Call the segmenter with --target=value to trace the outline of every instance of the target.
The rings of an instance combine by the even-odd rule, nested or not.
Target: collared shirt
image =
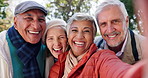
[[[121,56],[124,52],[125,47],[127,42],[128,35],[127,33],[125,40],[121,49],[121,50],[116,53],[116,56],[121,57]],[[107,44],[105,40],[104,49],[109,49]]]

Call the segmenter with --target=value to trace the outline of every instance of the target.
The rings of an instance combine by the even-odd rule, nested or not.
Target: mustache
[[[104,36],[117,34],[122,34],[119,32],[114,31],[111,33],[105,33]]]

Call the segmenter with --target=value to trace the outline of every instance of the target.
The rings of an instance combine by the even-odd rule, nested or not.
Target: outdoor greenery
[[[135,24],[136,24],[136,20],[134,16],[135,16],[134,13],[134,9],[132,0],[119,0],[122,1],[125,5],[126,9],[129,15],[130,20],[129,27],[130,25],[130,29],[135,29],[136,27],[132,25]]]
[[[8,29],[8,28],[5,24],[7,20],[3,20],[7,17],[6,14],[6,8],[8,5],[8,3],[4,3],[7,1],[5,0],[0,0],[0,32],[6,29]]]
[[[47,1],[46,7],[49,12],[48,16],[47,17],[49,20],[55,18],[60,18],[65,20],[66,22],[74,13],[79,12],[90,13],[90,8],[95,5],[92,4],[92,2],[93,2],[97,4],[98,0],[48,0],[48,3]],[[8,17],[6,10],[6,9],[9,4],[6,2],[9,0],[0,0],[0,32],[6,29],[8,29],[8,27],[10,26],[12,18],[11,19],[11,20],[7,18],[10,18],[10,14]],[[134,12],[133,7],[132,0],[121,0],[126,6],[126,8],[128,12],[130,20],[130,27],[131,29],[135,29],[136,20],[134,16]],[[93,12],[95,12],[94,10]],[[7,25],[9,24],[9,26]],[[5,19],[6,18],[8,19]]]
[[[87,13],[92,5],[92,4],[89,2],[93,0],[55,0],[53,1],[49,0],[49,3],[47,3],[47,6],[49,13],[50,16],[56,18],[61,18],[65,20],[66,22],[69,18],[69,17],[73,15],[74,13],[79,12],[86,12]],[[52,19],[50,17],[47,19]]]

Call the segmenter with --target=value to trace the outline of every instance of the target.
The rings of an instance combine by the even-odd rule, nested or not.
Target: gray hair
[[[81,20],[85,21],[85,20],[89,21],[93,23],[93,33],[94,35],[93,36],[95,37],[97,31],[95,19],[91,16],[85,13],[76,13],[68,20],[67,27],[67,34],[69,34],[69,30],[71,25],[74,21],[83,21]]]
[[[118,6],[123,14],[124,18],[125,18],[125,20],[128,15],[127,11],[124,4],[120,1],[118,0],[104,0],[97,8],[97,9],[95,13],[95,17],[98,23],[98,15],[103,9],[104,8],[110,5],[114,5]]]

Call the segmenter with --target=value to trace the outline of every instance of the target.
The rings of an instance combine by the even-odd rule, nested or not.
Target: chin
[[[40,41],[31,41],[28,43],[35,44],[39,42]]]

